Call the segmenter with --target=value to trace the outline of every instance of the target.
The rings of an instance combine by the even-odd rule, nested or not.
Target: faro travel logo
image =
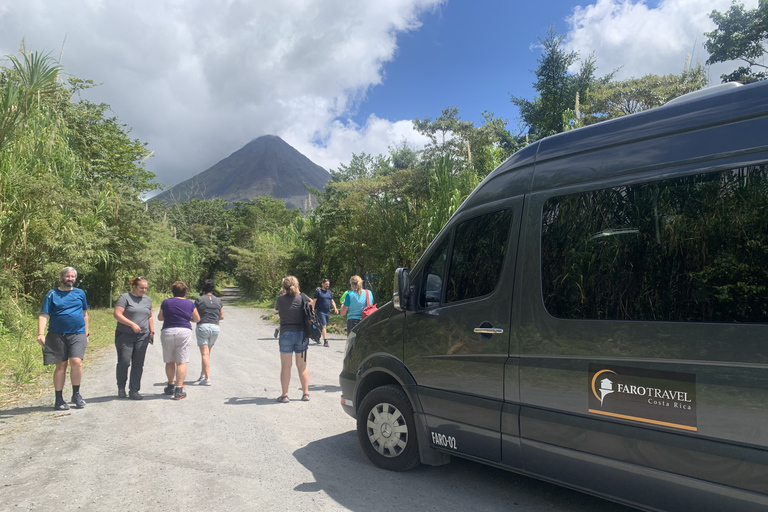
[[[599,365],[594,363],[589,365],[589,412],[592,413],[693,431],[697,430],[696,423],[695,394],[695,375],[691,374],[636,368]]]

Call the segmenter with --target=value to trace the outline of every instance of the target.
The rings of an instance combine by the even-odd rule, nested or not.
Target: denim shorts
[[[212,349],[220,333],[220,326],[217,324],[198,323],[196,329],[197,346],[207,346]]]
[[[316,316],[322,326],[328,326],[329,316],[330,313],[322,312],[317,312]]]
[[[304,334],[303,331],[290,331],[284,332],[281,330],[279,337],[279,352],[289,354],[294,353],[301,353],[307,350],[309,342],[308,338],[304,338]]]

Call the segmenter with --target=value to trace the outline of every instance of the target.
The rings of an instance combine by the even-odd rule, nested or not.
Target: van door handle
[[[475,333],[492,335],[495,334],[501,334],[505,331],[501,328],[485,327],[477,327],[473,329]]]

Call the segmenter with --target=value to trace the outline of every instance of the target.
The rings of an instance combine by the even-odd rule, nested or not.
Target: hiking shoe
[[[63,400],[56,400],[54,407],[57,410],[69,410],[70,408],[68,404],[62,399]]]
[[[86,404],[85,400],[82,398],[79,392],[77,392],[72,394],[71,401],[74,405],[75,403],[75,407],[79,409],[83,408]]]
[[[279,333],[279,329],[275,329],[274,334],[274,338],[278,338]]]
[[[323,346],[325,347],[329,347],[329,344],[327,340],[326,339]]]
[[[143,398],[143,396],[137,391],[130,391],[129,394],[129,398],[135,400],[142,400]]]
[[[187,395],[185,389],[182,387],[176,387],[175,390],[173,398],[176,400],[180,400],[186,398]]]
[[[201,385],[207,386],[211,386],[212,384],[210,379],[206,379],[206,380],[201,382]]]
[[[164,390],[164,394],[167,395],[174,395],[175,385],[173,384],[169,384],[165,386]]]
[[[118,391],[118,397],[121,398],[126,398],[127,396],[126,392],[124,388],[119,388]]]

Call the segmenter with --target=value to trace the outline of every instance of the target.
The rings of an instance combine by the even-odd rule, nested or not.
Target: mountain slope
[[[285,201],[287,207],[307,209],[309,205],[309,194],[304,183],[314,188],[323,189],[330,176],[328,172],[311,161],[277,136],[267,135],[253,140],[240,149],[208,169],[160,194],[156,198],[168,201],[183,202],[194,198],[203,199],[212,199],[217,198],[232,202],[249,201],[259,196],[268,195]]]

